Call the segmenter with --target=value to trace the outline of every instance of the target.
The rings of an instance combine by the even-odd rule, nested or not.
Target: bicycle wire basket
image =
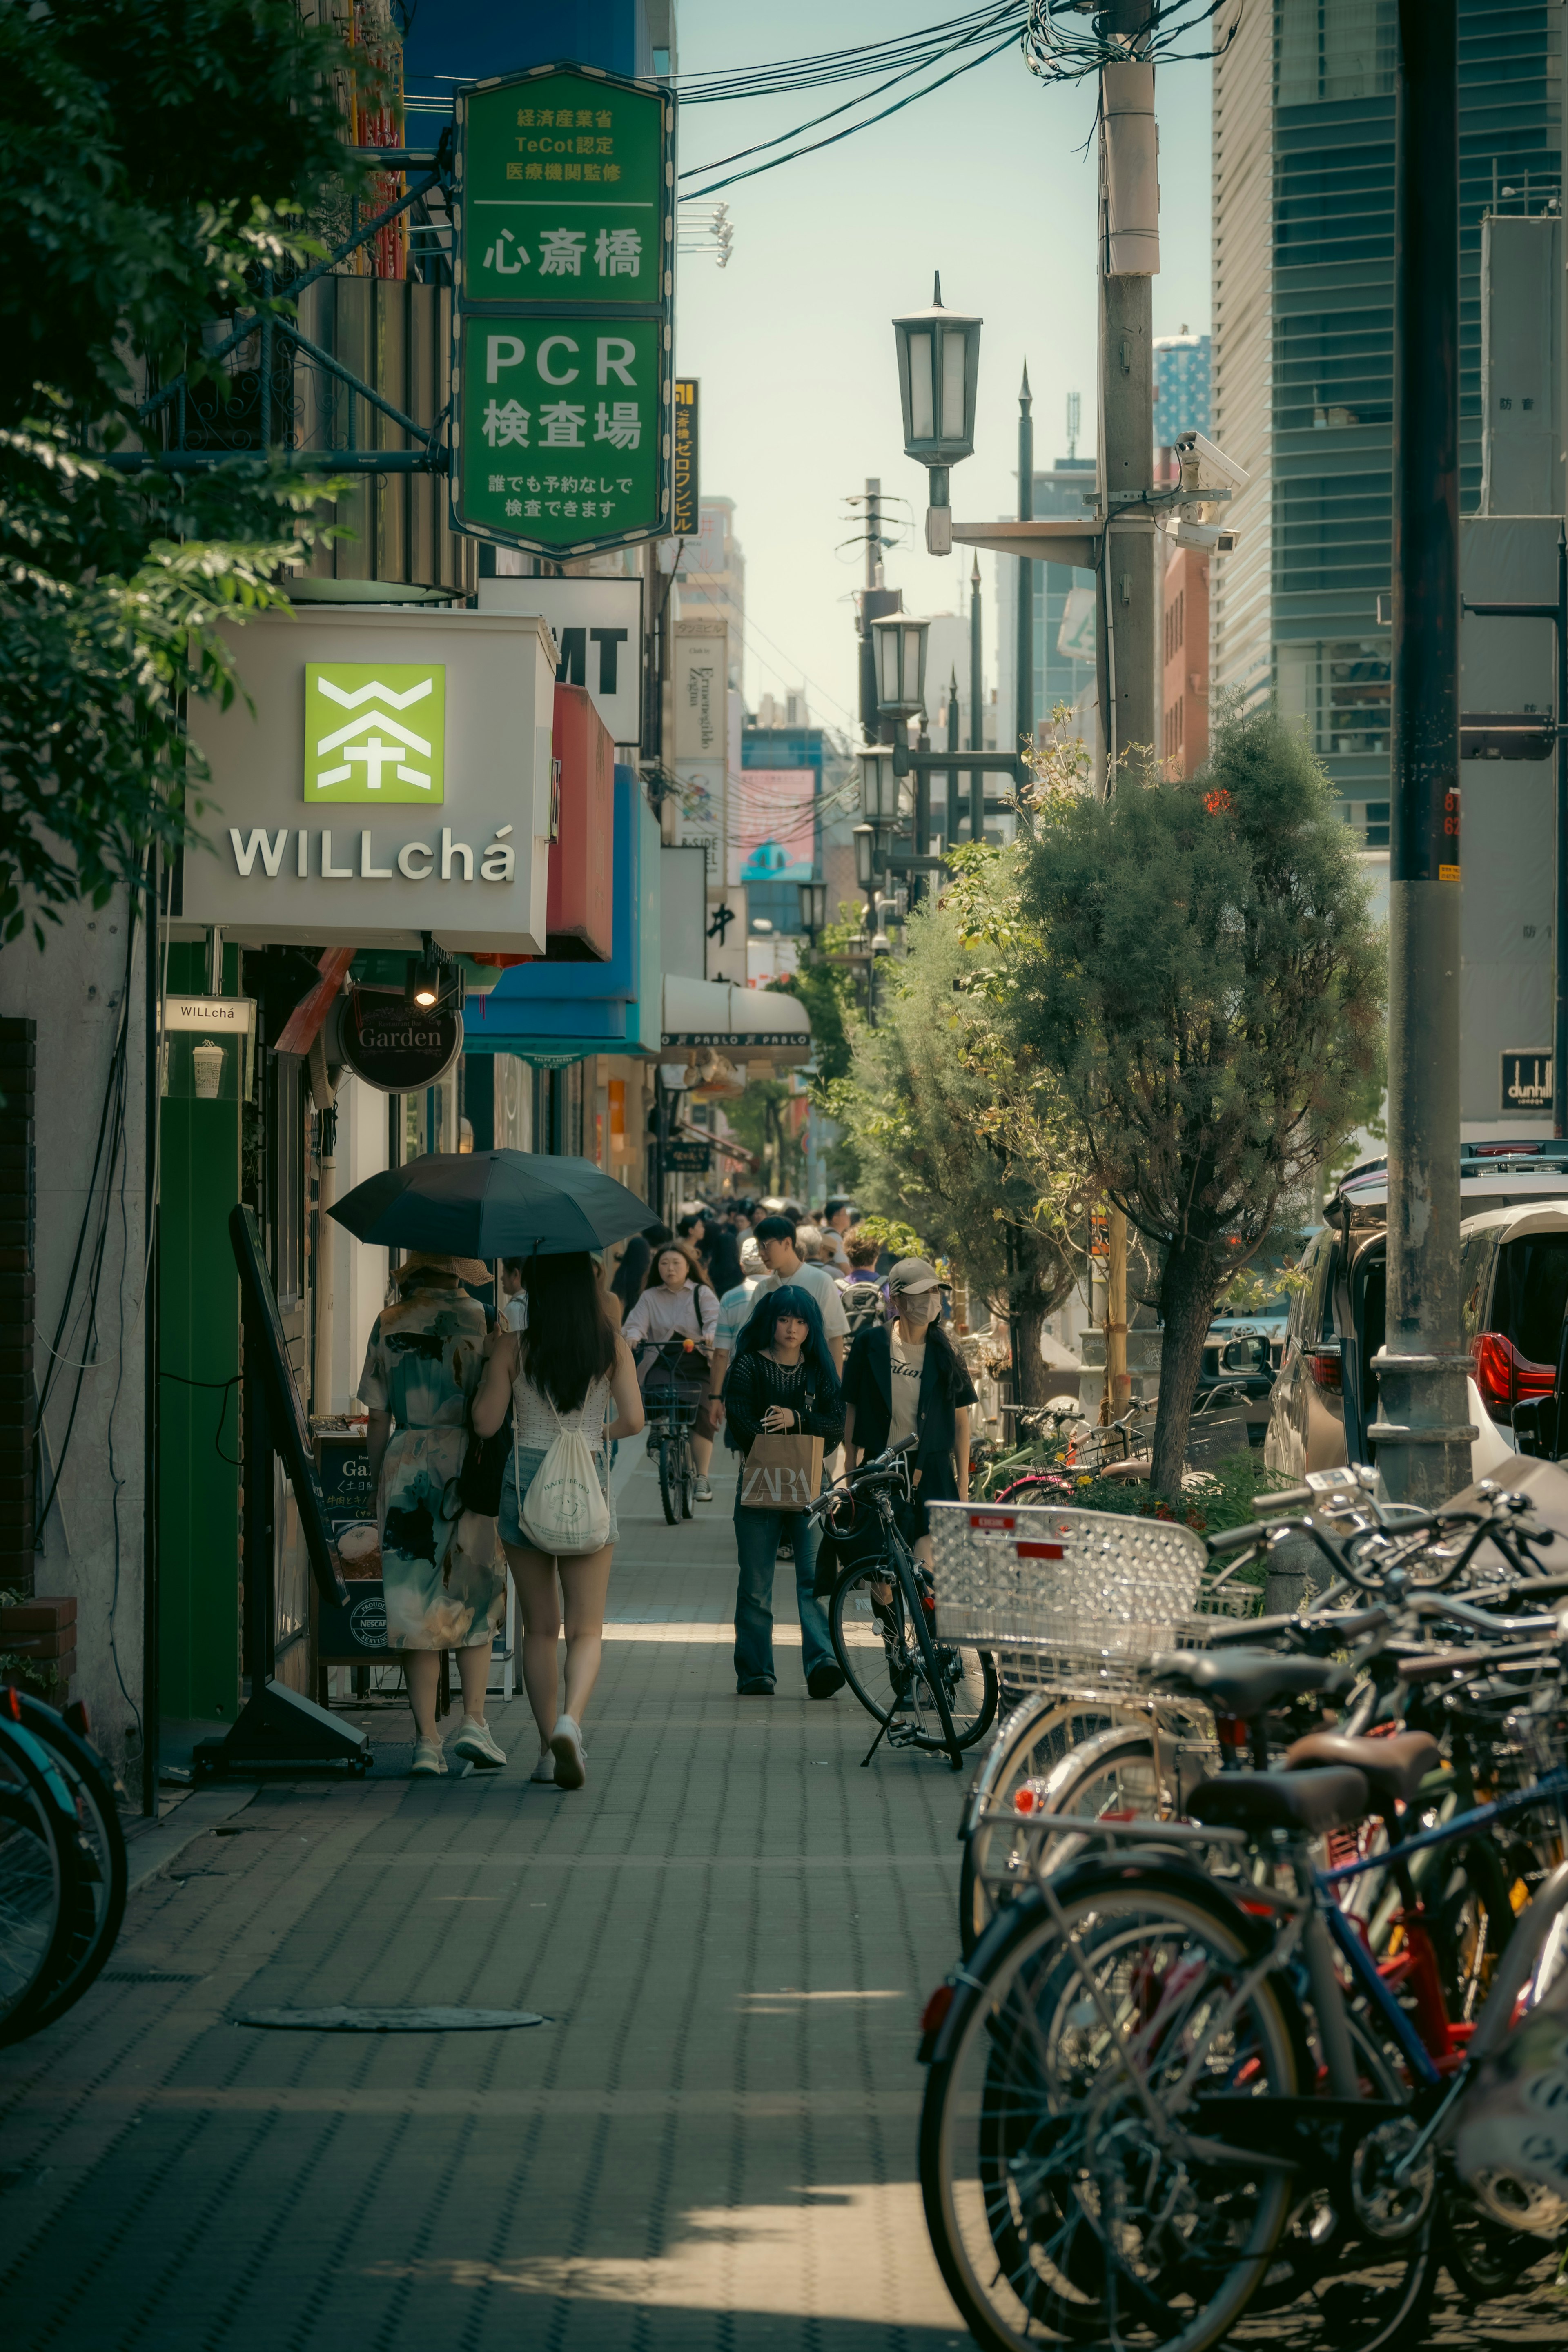
[[[927,1507],[932,1542],[938,1635],[942,1639],[994,1651],[999,1674],[1016,1687],[1074,1683],[1097,1688],[1137,1688],[1142,1667],[1154,1653],[1181,1645],[1197,1610],[1206,1552],[1194,1530],[1173,1523],[1047,1505],[989,1506],[933,1502]]]

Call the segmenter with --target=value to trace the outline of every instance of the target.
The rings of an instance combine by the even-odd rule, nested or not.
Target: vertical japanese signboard
[[[553,65],[458,91],[455,224],[452,519],[456,530],[542,554],[567,557],[670,532],[673,458],[674,100],[666,89],[571,65]]]
[[[678,539],[695,538],[700,530],[699,385],[696,379],[675,379],[673,480],[671,535]]]

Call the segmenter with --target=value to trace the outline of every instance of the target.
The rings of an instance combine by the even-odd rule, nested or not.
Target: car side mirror
[[[1512,1407],[1512,1424],[1516,1450],[1526,1456],[1553,1460],[1559,1459],[1559,1409],[1556,1395],[1521,1401]]]

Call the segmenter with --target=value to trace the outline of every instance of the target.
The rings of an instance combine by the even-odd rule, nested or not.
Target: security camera
[[[1224,487],[1233,490],[1244,488],[1251,479],[1249,472],[1233,460],[1199,432],[1190,430],[1178,436],[1174,445],[1184,459],[1190,457],[1195,464],[1199,487]]]
[[[1231,552],[1237,544],[1239,534],[1235,529],[1226,529],[1183,518],[1178,520],[1167,533],[1179,545],[1207,552]]]

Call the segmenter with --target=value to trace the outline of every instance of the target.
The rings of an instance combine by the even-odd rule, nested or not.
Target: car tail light
[[[1528,1398],[1550,1397],[1555,1389],[1555,1369],[1524,1358],[1503,1333],[1487,1332],[1479,1334],[1471,1345],[1478,1385],[1487,1404],[1503,1411]]]
[[[1342,1360],[1339,1351],[1321,1350],[1307,1350],[1305,1360],[1314,1384],[1325,1393],[1338,1395],[1342,1393]]]

